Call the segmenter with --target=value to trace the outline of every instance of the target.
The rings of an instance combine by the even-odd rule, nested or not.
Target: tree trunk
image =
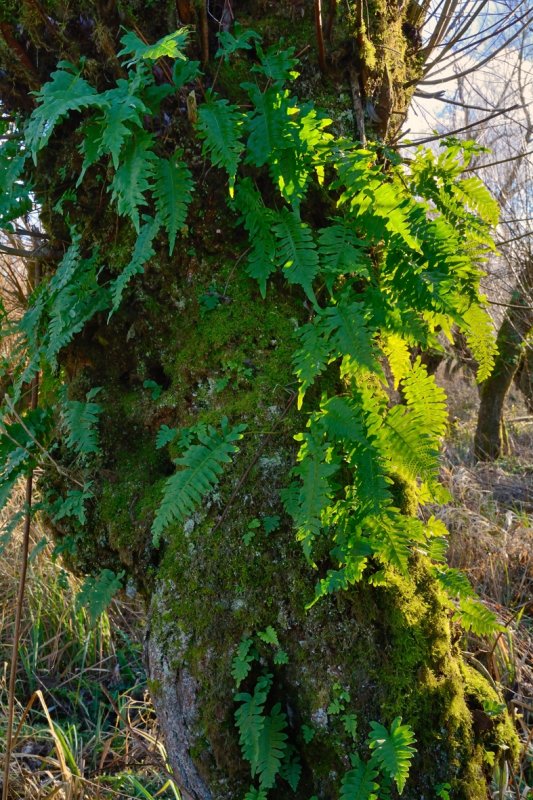
[[[524,358],[527,338],[533,328],[532,290],[533,286],[533,261],[528,258],[521,272],[519,283],[520,289],[515,291],[511,297],[510,304],[498,333],[497,340],[498,352],[492,374],[483,384],[481,388],[477,427],[474,442],[474,451],[477,459],[489,461],[497,459],[504,452],[506,439],[504,425],[503,410],[505,399],[515,376]]]
[[[362,747],[373,720],[389,725],[399,715],[415,729],[416,759],[403,796],[408,800],[434,797],[437,784],[449,784],[452,800],[486,800],[488,775],[486,753],[489,741],[514,742],[508,722],[478,724],[485,698],[496,698],[481,676],[461,659],[447,603],[423,555],[413,556],[410,575],[404,578],[388,566],[379,585],[359,584],[348,591],[327,596],[306,612],[305,606],[313,597],[317,573],[304,559],[279,499],[295,459],[293,435],[304,427],[295,403],[292,358],[295,326],[309,316],[299,292],[273,279],[266,301],[236,262],[247,245],[226,214],[220,177],[208,171],[202,178],[184,238],[171,259],[161,249],[110,324],[97,318],[74,340],[62,362],[72,397],[84,397],[90,387],[100,386],[102,457],[92,476],[94,497],[86,532],[69,560],[76,570],[87,573],[120,566],[147,601],[146,664],[150,688],[176,779],[184,798],[226,800],[244,797],[251,774],[241,754],[236,726],[232,661],[241,640],[273,626],[288,663],[275,663],[273,648],[256,637],[259,661],[273,676],[272,700],[280,703],[288,719],[288,738],[302,762],[302,777],[295,794],[284,779],[274,789],[276,800],[337,797],[350,750]],[[238,22],[261,33],[267,45],[283,37],[302,55],[300,91],[329,109],[341,131],[342,120],[351,119],[359,136],[395,137],[410,102],[405,86],[416,78],[419,67],[408,4],[387,0],[346,6],[335,3],[240,1],[209,4],[185,2],[171,3],[150,4],[133,0],[119,13],[113,3],[47,3],[44,17],[36,0],[26,0],[20,21],[7,8],[6,25],[21,22],[19,49],[4,36],[2,90],[7,106],[27,109],[26,89],[45,79],[58,58],[88,56],[87,67],[104,89],[121,72],[116,57],[120,22],[152,42],[183,22],[196,23],[197,53],[209,72],[218,20],[230,7]],[[217,425],[223,415],[246,422],[252,432],[214,494],[156,551],[152,546],[151,525],[164,482],[175,469],[167,456],[153,446],[160,425],[182,428],[200,422]],[[47,152],[36,183],[44,223],[55,242],[64,238],[64,219],[54,206],[80,170],[75,126],[67,122]],[[78,220],[89,243],[98,245],[111,266],[127,264],[132,244],[130,227],[118,222],[105,192],[97,184],[81,198]],[[250,68],[241,62],[238,68],[221,66],[217,87],[233,98]],[[348,738],[334,703],[357,715],[357,733]],[[196,141],[181,142],[191,164],[199,161]],[[146,381],[156,382],[162,391],[158,403],[151,403]],[[280,525],[270,533],[255,521],[278,516]],[[73,533],[64,519],[54,527],[58,539]],[[255,667],[242,686],[253,691]],[[219,304],[209,311],[205,300],[215,296]],[[43,480],[58,483],[52,470]],[[319,5],[325,17],[317,26]]]

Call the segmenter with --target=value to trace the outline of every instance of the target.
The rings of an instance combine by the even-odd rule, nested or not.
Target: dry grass
[[[141,611],[131,603],[117,602],[93,625],[84,609],[77,608],[75,600],[80,581],[64,571],[59,562],[51,560],[51,546],[41,547],[43,535],[36,523],[33,532],[33,556],[30,561],[18,663],[14,745],[10,767],[10,798],[21,800],[88,800],[143,797],[179,798],[177,791],[169,782],[164,747],[159,739],[156,719],[147,696],[137,634],[142,626]],[[17,529],[0,560],[0,662],[4,665],[0,677],[0,732],[5,730],[7,707],[7,678],[19,568],[20,533]],[[20,491],[0,516],[1,526],[23,499]],[[0,756],[6,738],[0,735]]]

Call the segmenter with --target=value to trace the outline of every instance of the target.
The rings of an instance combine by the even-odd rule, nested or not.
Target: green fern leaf
[[[241,85],[248,93],[253,105],[253,113],[246,118],[246,129],[248,133],[246,162],[259,168],[276,160],[273,155],[284,143],[284,129],[288,121],[287,110],[288,112],[287,92],[281,92],[274,86],[262,92],[256,84],[246,83]]]
[[[494,366],[494,360],[497,350],[494,330],[494,326],[490,317],[486,310],[478,305],[473,305],[462,315],[467,327],[466,332],[467,343],[472,353],[478,364],[477,382],[482,382],[488,378],[491,373]]]
[[[416,750],[412,745],[416,740],[410,725],[401,725],[402,717],[396,717],[391,726],[390,732],[382,725],[374,721],[370,723],[372,730],[369,737],[369,746],[374,752],[374,756],[380,765],[382,770],[394,780],[400,794],[403,792],[409,773],[412,758]]]
[[[253,185],[250,179],[246,178],[237,184],[235,195],[235,206],[241,213],[241,220],[249,234],[252,249],[248,257],[247,270],[248,274],[258,282],[262,298],[265,298],[267,281],[276,268],[275,254],[276,250],[276,242],[271,230],[273,219],[273,214],[271,210],[265,207],[261,197]]]
[[[66,445],[82,457],[100,452],[98,437],[98,421],[103,408],[98,404],[91,401],[100,389],[92,389],[87,395],[87,402],[67,400],[64,391],[61,406],[61,414],[66,433]]]
[[[364,308],[362,303],[350,303],[343,301],[335,305],[330,305],[321,312],[324,321],[324,325],[330,335],[331,341],[336,347],[338,356],[343,357],[346,371],[359,368],[380,374],[381,370],[375,356],[372,337],[367,327],[364,314]]]
[[[260,36],[257,32],[250,29],[243,28],[239,23],[235,23],[232,34],[228,31],[221,30],[218,35],[219,47],[214,58],[222,58],[225,62],[229,62],[229,57],[239,50],[251,50],[253,46],[252,42],[257,42],[261,40]]]
[[[189,33],[188,28],[180,28],[174,32],[163,37],[154,44],[148,44],[141,39],[134,33],[130,31],[124,34],[121,38],[122,48],[118,53],[118,57],[131,56],[124,61],[126,66],[130,66],[135,63],[143,59],[155,61],[162,57],[166,57],[174,59],[186,60],[186,56],[183,51],[187,44]]]
[[[244,795],[244,800],[267,800],[267,791],[263,789],[258,789],[252,786],[247,792],[245,796]]]
[[[191,172],[181,159],[182,151],[178,149],[171,159],[158,158],[154,165],[154,179],[155,183],[153,191],[155,200],[158,219],[160,223],[167,231],[169,239],[169,251],[172,256],[177,233],[183,227],[192,195],[193,183]]]
[[[300,384],[298,395],[298,408],[301,408],[306,391],[311,387],[316,379],[326,368],[332,354],[332,346],[329,342],[327,333],[320,317],[316,317],[312,322],[302,326],[297,332],[303,346],[297,350],[293,357],[293,367]]]
[[[298,754],[293,747],[287,746],[285,753],[284,760],[281,765],[279,773],[280,777],[288,783],[293,792],[297,791],[300,782],[302,771],[302,766]]]
[[[93,87],[80,76],[80,71],[72,64],[66,61],[61,61],[58,65],[58,69],[52,73],[51,78],[36,95],[37,107],[32,113],[25,132],[26,143],[36,165],[38,152],[46,146],[57,125],[70,113],[74,111],[80,111],[91,106],[100,106],[101,98]]]
[[[312,283],[318,272],[319,265],[317,252],[310,227],[302,222],[294,212],[282,209],[278,216],[279,222],[275,224],[273,229],[279,241],[276,257],[279,265],[283,269],[284,275],[289,283],[301,285],[307,296],[312,302],[316,302]]]
[[[166,425],[162,425],[158,431],[156,438],[156,449],[161,449],[166,446],[174,440],[178,434],[178,430],[170,427]]]
[[[355,275],[366,278],[370,277],[369,269],[371,264],[367,251],[367,244],[357,237],[351,226],[338,217],[331,226],[319,230],[319,252],[322,269],[330,291],[335,280],[339,275]]]
[[[304,441],[301,451],[302,455],[301,462],[292,470],[292,474],[300,478],[301,484],[294,483],[287,491],[282,492],[282,498],[288,512],[295,520],[297,540],[302,542],[305,555],[309,559],[311,555],[312,541],[319,535],[322,528],[322,514],[328,505],[333,493],[334,488],[330,481],[331,476],[338,470],[340,464],[326,462],[327,449],[325,445],[318,444],[308,434],[301,435]]]
[[[291,77],[295,77],[293,72],[294,68],[298,63],[298,59],[294,57],[295,47],[289,47],[280,49],[279,45],[273,45],[264,52],[260,46],[256,48],[261,64],[253,66],[252,71],[264,75],[267,79],[275,84],[283,84]]]
[[[94,624],[98,618],[109,606],[114,596],[122,587],[122,580],[124,576],[124,571],[117,574],[108,569],[103,569],[98,576],[86,578],[76,598],[76,605],[77,609],[86,608],[92,623]]]
[[[111,309],[110,316],[117,310],[120,305],[123,293],[130,280],[135,276],[144,272],[144,266],[155,254],[155,250],[153,244],[155,238],[159,230],[159,220],[155,218],[144,217],[144,221],[136,241],[131,259],[129,263],[111,285],[111,292],[113,304]]]
[[[333,397],[322,403],[321,409],[322,414],[319,419],[320,426],[324,428],[329,438],[336,439],[350,447],[356,442],[364,446],[368,437],[362,425],[360,412],[354,402],[341,397]]]
[[[247,677],[251,670],[251,666],[253,662],[257,657],[257,652],[253,646],[253,639],[247,638],[241,641],[238,647],[237,652],[232,662],[231,674],[235,681],[237,688],[239,687],[243,680]]]
[[[108,190],[111,192],[112,199],[117,205],[117,211],[121,215],[130,217],[138,234],[140,229],[140,216],[139,209],[147,204],[146,193],[152,186],[154,167],[157,157],[153,151],[154,139],[151,134],[141,131],[127,141],[122,151],[120,166],[116,171]]]
[[[243,147],[240,137],[243,117],[237,106],[231,104],[225,99],[216,99],[208,92],[206,102],[201,105],[198,110],[198,135],[204,140],[203,151],[204,155],[208,155],[214,165],[225,169],[229,176],[230,196],[233,196],[233,189],[235,182],[235,178]]]
[[[270,625],[263,631],[258,631],[257,634],[258,636],[264,643],[273,645],[279,648],[279,643],[277,634],[274,628]]]
[[[442,388],[437,385],[433,375],[428,375],[426,368],[417,362],[402,379],[402,389],[409,409],[414,413],[421,429],[432,439],[437,447],[446,431],[448,416],[446,401],[446,394]]]
[[[252,763],[252,777],[258,775],[261,788],[268,789],[273,788],[287,749],[287,717],[281,710],[281,706],[278,702],[273,707],[270,715],[264,718],[264,722],[259,735],[258,746],[258,754],[256,766]]]
[[[378,796],[379,785],[376,783],[377,769],[375,761],[371,759],[368,763],[363,762],[357,754],[353,754],[351,758],[353,769],[346,773],[342,780],[340,800],[377,800]]]
[[[230,428],[225,417],[221,424],[221,433],[217,432],[211,425],[206,432],[198,432],[199,444],[190,446],[183,456],[175,460],[175,464],[182,469],[168,479],[165,485],[162,501],[157,511],[152,528],[154,546],[158,546],[163,531],[173,521],[182,522],[188,515],[192,514],[205,496],[210,491],[218,484],[224,465],[231,462],[231,457],[240,450],[235,443],[242,438],[246,425],[240,425]]]
[[[497,621],[496,615],[492,612],[480,601],[472,597],[462,596],[459,602],[459,610],[454,616],[454,620],[458,620],[464,629],[480,636],[490,635],[499,631],[505,630],[504,626],[500,625]]]
[[[458,597],[464,598],[474,596],[474,591],[467,577],[459,570],[452,568],[443,568],[439,567],[436,572],[436,577],[451,598]]]
[[[264,707],[272,684],[272,674],[266,674],[259,678],[255,687],[253,695],[246,693],[237,693],[233,699],[240,704],[235,713],[236,724],[239,731],[239,740],[243,757],[250,763],[253,777],[257,772],[257,768],[259,757],[260,737],[265,721],[263,714]]]
[[[454,193],[459,199],[462,206],[466,205],[480,217],[485,223],[495,226],[498,224],[500,212],[499,204],[491,194],[483,182],[477,176],[473,176],[459,181],[454,185]]]

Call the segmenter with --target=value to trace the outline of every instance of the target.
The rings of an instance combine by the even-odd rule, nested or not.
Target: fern
[[[504,626],[500,625],[497,621],[496,615],[484,606],[482,602],[474,598],[466,596],[461,596],[459,603],[459,610],[453,618],[459,621],[463,628],[468,631],[472,631],[476,635],[483,636],[490,635],[499,631],[505,630]]]
[[[257,657],[257,652],[254,647],[252,638],[246,638],[240,641],[237,652],[232,662],[231,674],[238,688],[244,679],[247,677],[251,670],[251,666],[253,662]]]
[[[178,150],[171,159],[165,159],[159,158],[154,164],[154,187],[153,192],[155,200],[158,221],[167,231],[169,239],[169,251],[172,256],[177,233],[184,225],[191,198],[193,186],[192,176],[190,171],[181,159],[182,151]]]
[[[66,445],[82,458],[92,454],[96,454],[100,451],[98,439],[98,423],[102,408],[99,404],[91,402],[101,389],[93,389],[87,394],[86,402],[67,400],[64,392],[61,407],[62,420],[66,433]]]
[[[466,334],[467,342],[471,350],[474,357],[478,363],[478,368],[477,379],[479,383],[485,380],[491,373],[494,366],[494,360],[497,350],[493,324],[491,319],[487,312],[478,305],[473,305],[463,314],[463,318],[467,326]]]
[[[72,63],[62,60],[58,65],[58,69],[52,73],[51,78],[36,95],[37,107],[33,112],[27,125],[25,135],[26,143],[36,165],[38,152],[46,146],[57,125],[72,112],[78,111],[101,104],[101,99],[95,89],[80,76],[80,72]]]
[[[125,64],[129,66],[141,60],[149,60],[154,61],[164,57],[175,59],[186,60],[186,57],[183,51],[187,44],[189,33],[186,28],[180,28],[174,32],[163,37],[154,44],[148,44],[142,40],[133,32],[126,32],[121,39],[122,47],[117,56],[131,56],[125,60]]]
[[[416,740],[412,730],[409,725],[402,725],[402,717],[396,717],[391,726],[390,732],[383,726],[375,721],[370,723],[372,730],[369,737],[370,742],[369,746],[374,751],[374,755],[382,770],[395,781],[399,793],[402,793],[408,777],[411,761],[415,752],[413,744]]]
[[[206,432],[198,432],[199,444],[190,446],[183,456],[175,460],[175,464],[182,469],[168,479],[164,487],[163,498],[156,514],[152,528],[154,546],[158,547],[163,530],[173,521],[181,522],[195,510],[207,493],[213,489],[219,481],[224,465],[231,462],[231,457],[239,451],[235,443],[242,438],[246,425],[240,425],[230,428],[227,419],[222,419],[220,434],[210,425]]]
[[[371,760],[367,763],[363,762],[357,754],[351,756],[353,769],[346,773],[342,780],[340,800],[377,800],[378,796],[379,786],[376,780],[378,773],[377,767],[375,761]]]
[[[329,332],[332,344],[337,348],[337,355],[343,357],[345,371],[351,372],[352,368],[368,370],[379,374],[380,369],[376,359],[371,335],[366,324],[363,305],[359,303],[340,302],[339,304],[329,306],[322,312],[325,328]]]
[[[155,255],[153,244],[159,230],[159,218],[154,218],[144,217],[142,226],[137,237],[131,259],[129,263],[111,285],[112,305],[112,309],[110,315],[117,310],[121,303],[123,292],[130,281],[135,275],[143,273],[145,264]]]
[[[273,707],[269,715],[265,717],[259,736],[257,759],[256,763],[252,762],[252,776],[258,775],[261,788],[268,789],[273,787],[283,761],[287,747],[287,720],[286,715],[281,711],[281,707],[278,702]]]
[[[297,539],[301,541],[306,557],[310,559],[313,540],[319,535],[322,528],[322,514],[328,505],[333,493],[334,488],[330,481],[331,476],[338,470],[338,463],[330,463],[326,462],[327,448],[319,443],[311,437],[302,435],[303,443],[300,453],[301,463],[292,470],[292,474],[300,478],[301,482],[293,484],[290,490],[282,493],[282,497],[287,511],[293,518],[295,522]]]
[[[289,283],[300,285],[311,301],[316,302],[312,284],[318,272],[319,266],[317,251],[310,228],[298,218],[296,214],[283,208],[279,214],[279,222],[274,225],[273,229],[279,241],[276,257],[279,265],[283,270],[285,277]]]
[[[272,675],[267,674],[260,677],[256,684],[253,695],[246,693],[239,693],[235,695],[235,701],[241,703],[234,714],[239,732],[239,740],[243,756],[252,766],[252,777],[256,775],[259,756],[259,742],[265,719],[263,711],[272,683]]]
[[[298,408],[301,408],[307,390],[312,386],[316,379],[326,368],[332,353],[332,346],[329,342],[328,333],[319,316],[314,321],[303,326],[297,331],[302,345],[295,353],[293,357],[293,367],[300,384],[298,394]]]
[[[152,181],[157,158],[153,150],[153,136],[143,131],[136,136],[129,139],[123,149],[121,163],[114,176],[109,188],[112,198],[116,202],[119,215],[129,216],[138,234],[140,227],[140,209],[148,203],[146,193],[152,186]]]
[[[109,606],[114,596],[122,587],[122,581],[125,573],[122,571],[116,575],[112,570],[103,569],[98,576],[86,578],[76,598],[76,604],[77,608],[86,608],[92,623],[94,624],[98,618]]]
[[[227,172],[229,177],[230,195],[233,196],[233,190],[238,165],[243,147],[240,137],[242,122],[242,116],[237,106],[231,105],[226,99],[216,99],[209,93],[206,102],[201,105],[198,110],[198,134],[204,141],[203,152],[210,157],[213,164],[222,168]]]
[[[344,222],[342,218],[338,218],[335,223],[319,230],[319,252],[322,268],[329,290],[332,291],[335,279],[346,274],[367,278],[371,277],[369,271],[371,264],[367,251],[365,242],[357,237],[353,228]]]

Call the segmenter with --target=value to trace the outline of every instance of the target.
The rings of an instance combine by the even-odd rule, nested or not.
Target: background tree
[[[53,419],[36,413],[22,421],[34,431],[16,456],[30,470],[43,437],[49,441],[42,480],[51,528],[72,567],[95,577],[85,593],[95,607],[124,580],[143,593],[150,608],[145,663],[173,769],[184,798],[235,797],[254,781],[247,798],[298,796],[372,796],[378,779],[384,792],[402,791],[414,757],[405,797],[417,798],[448,782],[455,798],[484,798],[487,790],[486,748],[515,748],[515,737],[501,709],[483,731],[471,713],[499,699],[474,669],[462,661],[452,640],[445,587],[460,597],[463,624],[490,631],[494,622],[469,596],[465,581],[442,565],[442,527],[416,519],[418,502],[438,494],[435,452],[444,427],[442,395],[408,353],[410,341],[430,341],[431,327],[451,309],[467,330],[474,327],[477,274],[468,258],[470,229],[483,241],[494,209],[480,187],[470,215],[457,204],[461,168],[448,161],[419,160],[407,180],[384,143],[397,139],[410,99],[430,56],[457,45],[483,10],[477,3],[458,24],[450,3],[432,16],[436,24],[425,47],[420,38],[424,7],[279,3],[163,4],[82,4],[27,1],[21,7],[2,3],[2,103],[7,115],[5,161],[17,181],[30,177],[49,247],[41,263],[44,281],[21,328],[31,357],[15,380],[15,396],[42,365]],[[402,380],[410,408],[389,408],[380,371],[386,355],[393,385]],[[21,150],[8,150],[14,127],[33,110],[29,90],[41,89]],[[285,87],[296,62],[278,43],[281,32],[300,57],[299,103]],[[307,389],[305,427],[297,411],[293,363],[295,327],[300,401]],[[205,70],[185,59],[186,35],[167,36],[181,24],[196,24],[188,51]],[[335,120],[331,136],[308,99],[317,98]],[[423,270],[430,258],[437,307],[424,281],[408,280]],[[421,194],[440,209],[442,230],[415,198]],[[449,246],[462,260],[463,276],[452,276]],[[524,27],[525,17],[514,9],[500,23]],[[362,218],[350,227],[344,214],[343,198]],[[432,171],[438,169],[446,190],[433,195]],[[388,294],[401,296],[404,314],[387,305]],[[223,32],[226,49],[216,58],[216,33]],[[479,336],[489,368],[491,338]],[[14,400],[5,426],[18,425]],[[301,445],[291,484],[296,432]],[[16,473],[8,458],[4,486]],[[294,543],[294,526],[309,561]],[[495,27],[488,35],[493,44],[503,32]],[[363,518],[366,538],[353,529]],[[355,128],[359,147],[345,138]],[[362,756],[345,757],[355,743]]]

